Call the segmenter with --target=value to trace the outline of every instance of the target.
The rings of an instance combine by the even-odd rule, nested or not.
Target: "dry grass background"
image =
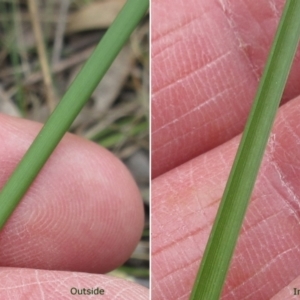
[[[126,0],[0,0],[0,112],[44,123],[47,118],[74,78]],[[124,266],[112,272],[114,275],[129,278],[148,286],[149,278],[149,134],[148,130],[149,104],[149,20],[146,16],[116,60],[72,126],[70,131],[100,144],[114,152],[128,166],[136,180],[143,196],[146,214],[144,234],[136,250]]]

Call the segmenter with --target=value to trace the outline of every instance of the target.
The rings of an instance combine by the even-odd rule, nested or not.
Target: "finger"
[[[281,0],[269,1],[233,0],[203,1],[189,1],[183,5],[181,0],[174,1],[153,1],[152,6],[152,129],[152,146],[153,178],[206,151],[227,141],[242,131],[265,63],[270,45],[285,1]],[[284,96],[285,100],[291,99],[300,94],[300,51],[299,49],[294,65]]]
[[[300,97],[284,105],[280,110],[260,172],[252,198],[229,272],[224,290],[222,299],[268,299],[278,292],[298,275],[300,267],[299,252],[300,241],[299,228],[300,211],[299,207],[300,189],[299,183],[300,163],[300,152],[299,148],[300,134],[300,129],[298,125],[300,114]],[[186,299],[190,293],[208,237],[229,173],[239,141],[238,137],[217,148],[200,156],[154,180],[152,187],[152,283],[154,299]]]
[[[129,257],[140,238],[143,226],[143,207],[138,190],[132,178],[122,163],[106,150],[93,143],[67,133],[38,176],[0,234],[0,265],[7,266],[65,270],[73,270],[95,272],[106,272],[121,264]],[[40,125],[32,122],[6,116],[0,114],[0,164],[1,168],[0,179],[0,187],[4,184],[40,129]]]
[[[38,270],[14,268],[1,268],[0,277],[0,299],[29,299],[33,300],[38,299],[76,299],[80,298],[97,299],[102,296],[107,299],[149,299],[149,291],[145,288],[139,285],[129,281],[104,275],[99,275],[83,273]]]

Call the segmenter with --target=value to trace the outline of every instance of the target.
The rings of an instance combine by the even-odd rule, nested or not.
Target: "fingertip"
[[[138,188],[126,167],[110,152],[96,144],[67,133],[45,165],[6,225],[0,236],[0,241],[3,246],[0,250],[0,262],[7,266],[16,266],[55,269],[61,269],[98,272],[106,272],[118,266],[128,258],[138,243],[143,229],[143,206]],[[1,115],[0,120],[0,135],[4,145],[0,151],[0,161],[2,168],[0,176],[0,183],[4,184],[42,126],[33,122]]]

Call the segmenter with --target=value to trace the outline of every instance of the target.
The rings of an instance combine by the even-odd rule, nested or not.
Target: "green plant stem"
[[[275,117],[297,47],[299,41],[300,31],[300,0],[287,0],[278,28],[275,38],[256,97],[245,128],[244,132],[221,202],[203,257],[190,299],[216,300],[220,298],[221,293],[243,220],[254,185],[262,159],[263,155]]]
[[[149,6],[149,0],[128,0],[121,11],[103,37],[93,53],[84,66],[42,129],[5,185],[0,194],[0,228],[2,228],[7,220],[26,192],[53,151],[85,104],[123,46],[146,12]]]

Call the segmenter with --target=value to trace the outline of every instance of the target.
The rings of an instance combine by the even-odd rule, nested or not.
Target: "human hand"
[[[1,232],[0,239],[1,244],[0,253],[1,268],[0,299],[74,299],[75,290],[103,288],[104,294],[109,299],[121,297],[125,299],[148,299],[148,290],[138,285],[111,276],[94,274],[108,272],[123,263],[130,255],[139,241],[143,227],[143,207],[138,190],[128,171],[111,153],[95,144],[67,133]],[[0,163],[1,167],[0,186],[3,185],[39,131],[40,125],[33,122],[7,116],[0,114]]]
[[[262,1],[258,3],[251,1],[189,1],[185,3],[178,1],[166,1],[162,3],[154,0],[152,4],[152,148],[153,176],[152,193],[152,299],[187,299],[191,291],[212,224],[223,192],[240,138],[258,83],[280,15],[284,1]],[[300,289],[299,266],[298,255],[300,242],[299,233],[299,204],[300,190],[298,182],[300,153],[298,148],[300,129],[298,125],[299,116],[300,84],[299,51],[283,98],[283,105],[280,109],[246,217],[223,292],[222,299],[286,299],[294,293],[294,288]]]

